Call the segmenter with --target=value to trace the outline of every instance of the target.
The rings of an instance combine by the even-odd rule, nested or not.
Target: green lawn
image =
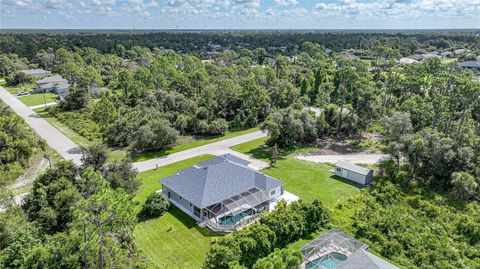
[[[161,217],[138,223],[134,232],[136,246],[154,263],[161,268],[200,268],[206,256],[209,246],[210,240],[216,236],[207,229],[198,227],[193,219],[174,206],[166,214]],[[142,184],[134,200],[140,205],[145,201],[149,194],[160,189],[161,185],[157,180],[161,178],[175,173],[177,170],[185,168],[212,157],[211,155],[203,155],[165,166],[158,169],[142,172],[138,176]]]
[[[44,104],[45,102],[48,103],[53,102],[58,99],[58,95],[53,93],[44,93],[46,94],[40,93],[36,93],[38,94],[33,94],[25,96],[19,97],[18,99],[28,106],[35,106]],[[45,101],[44,98],[44,94],[45,96]]]
[[[212,143],[220,141],[226,139],[231,138],[249,133],[254,132],[259,130],[259,127],[235,131],[231,131],[227,132],[224,136],[194,138],[192,137],[181,137],[179,140],[177,145],[171,148],[153,152],[142,153],[134,158],[134,161],[141,161],[163,156],[185,150]]]
[[[313,150],[313,148],[305,147],[289,149],[277,162],[276,167],[262,170],[262,172],[279,179],[286,183],[284,189],[298,196],[308,202],[317,199],[321,201],[327,206],[331,208],[339,201],[352,196],[360,191],[360,186],[350,182],[332,174],[329,170],[333,169],[333,166],[328,164],[321,164],[295,159],[295,155],[301,152],[307,152]],[[252,156],[261,159],[268,160],[269,156],[269,151],[264,145],[265,138],[262,138],[232,147],[232,149]]]
[[[33,83],[31,84],[22,85],[11,87],[13,86],[7,86],[5,80],[1,81],[0,82],[0,86],[1,86],[11,93],[14,94],[16,94],[23,91],[29,91],[33,89],[34,88],[34,84]]]

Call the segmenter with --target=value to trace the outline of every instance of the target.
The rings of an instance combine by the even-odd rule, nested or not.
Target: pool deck
[[[289,192],[284,190],[283,194],[279,197],[273,202],[271,203],[269,207],[269,211],[275,211],[278,204],[281,200],[284,200],[287,204],[288,205],[294,202],[299,200],[299,197]]]

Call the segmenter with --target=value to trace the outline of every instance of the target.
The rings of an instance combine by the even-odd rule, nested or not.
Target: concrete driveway
[[[81,160],[82,152],[79,146],[77,145],[61,132],[37,114],[31,109],[2,87],[0,87],[0,98],[16,113],[25,120],[28,125],[42,138],[47,142],[47,144],[65,159],[67,160],[71,160],[77,165],[81,164]]]
[[[352,163],[373,164],[377,163],[380,160],[388,157],[388,155],[380,154],[357,153],[353,154],[346,154],[324,155],[300,155],[295,157],[298,159],[303,160],[320,163],[335,163],[340,160],[347,161]]]
[[[229,153],[236,156],[251,162],[250,167],[255,169],[260,170],[268,166],[266,162],[253,158],[249,156],[230,149],[230,147],[264,137],[267,135],[261,131],[257,131],[251,133],[223,140],[209,144],[197,147],[179,152],[148,160],[133,163],[133,166],[140,172],[152,169],[194,157],[208,154],[217,156]]]

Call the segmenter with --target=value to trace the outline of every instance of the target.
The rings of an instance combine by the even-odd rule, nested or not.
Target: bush
[[[244,267],[251,268],[258,259],[265,257],[274,251],[275,248],[281,248],[305,235],[309,234],[321,227],[325,227],[330,220],[330,215],[327,209],[318,201],[307,204],[300,201],[288,206],[279,206],[277,211],[264,214],[259,222],[237,232],[214,241],[204,263],[204,268],[229,268],[233,265],[238,268]]]
[[[5,78],[8,86],[17,86],[21,84],[28,84],[33,82],[33,77],[23,72],[17,72],[15,73],[10,75]]]
[[[166,199],[159,193],[155,193],[150,194],[149,196],[145,202],[142,209],[141,213],[142,217],[147,218],[151,218],[158,217],[162,215],[167,211],[170,206],[170,202]]]

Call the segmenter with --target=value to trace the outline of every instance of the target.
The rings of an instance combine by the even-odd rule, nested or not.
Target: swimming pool
[[[310,262],[306,264],[306,269],[315,269],[319,268],[324,269],[324,268],[329,269],[334,269],[338,263],[347,259],[347,255],[346,257],[343,253],[334,252],[329,253],[329,254],[317,259]]]
[[[247,216],[250,216],[254,214],[254,213],[253,209],[249,209],[247,210],[242,212],[238,214],[231,216],[224,216],[219,219],[219,224],[222,225],[234,225],[242,219]]]

